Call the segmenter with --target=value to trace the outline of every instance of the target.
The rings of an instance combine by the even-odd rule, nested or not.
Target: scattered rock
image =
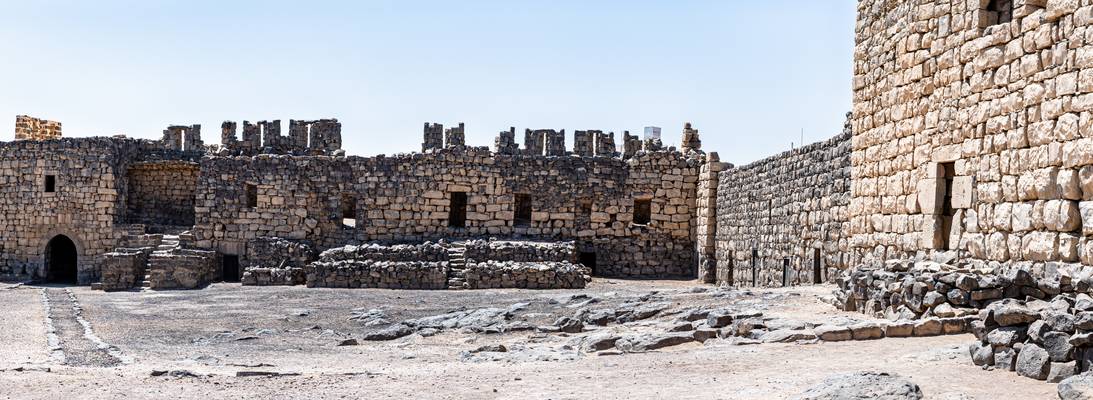
[[[1073,376],[1065,379],[1060,382],[1057,388],[1057,393],[1060,400],[1093,400],[1093,372],[1087,372],[1082,374]]]
[[[896,400],[918,400],[924,397],[919,386],[908,380],[897,375],[884,373],[866,372],[835,375],[827,378],[820,384],[812,387],[796,398],[800,400],[859,400],[873,399]]]
[[[414,332],[411,327],[403,324],[396,324],[378,331],[371,332],[363,336],[362,339],[366,341],[387,341],[397,339],[411,334]]]
[[[852,333],[850,328],[841,326],[829,325],[822,325],[814,329],[814,332],[819,339],[826,341],[847,341],[852,339]]]
[[[765,343],[780,343],[795,342],[801,340],[812,340],[817,338],[816,334],[811,330],[795,330],[782,329],[769,332],[761,336],[759,340]]]
[[[354,346],[359,345],[359,341],[357,339],[353,338],[348,338],[350,339],[345,339],[338,342],[337,346]]]

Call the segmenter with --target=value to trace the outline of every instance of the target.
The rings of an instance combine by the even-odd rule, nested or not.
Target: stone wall
[[[101,264],[101,277],[100,281],[102,289],[106,291],[127,290],[135,287],[139,287],[145,276],[146,264],[152,248],[145,249],[120,249],[104,254]]]
[[[472,240],[466,242],[464,255],[468,263],[492,261],[535,262],[574,262],[578,259],[574,241],[546,242],[512,241]]]
[[[352,245],[327,250],[322,253],[318,261],[309,264],[305,269],[307,287],[347,288],[425,289],[446,289],[448,285],[448,251],[446,247],[437,243],[426,242],[417,245],[403,244],[388,245],[373,243],[356,246]]]
[[[1046,263],[1093,263],[1093,115],[1093,47],[1086,38],[1093,30],[1093,6],[1087,1],[1015,1],[1012,21],[998,23],[997,14],[986,9],[987,1],[916,1],[860,0],[855,57],[850,235],[854,258],[869,262],[943,252],[953,252],[955,257],[1010,263],[1028,261],[1038,263],[1034,270],[1043,271]]]
[[[585,267],[569,262],[525,262],[503,261],[487,261],[469,264],[464,273],[468,289],[508,288],[547,289],[575,289],[584,288],[586,283],[590,278],[591,271]]]
[[[203,159],[197,193],[195,237],[198,247],[220,250],[237,249],[256,237],[280,237],[314,243],[317,249],[374,241],[416,242],[446,238],[467,239],[491,236],[545,240],[577,240],[581,250],[596,253],[597,274],[620,277],[687,277],[696,274],[692,223],[699,169],[706,155],[695,152],[684,154],[671,149],[636,153],[630,158],[598,157],[501,155],[479,147],[457,147],[424,153],[371,157],[300,157],[261,155],[254,157],[215,157]],[[451,195],[456,192],[467,193],[466,221],[463,227],[450,227]],[[651,201],[650,224],[632,224],[635,198]],[[529,195],[532,212],[525,226],[514,221],[517,195]],[[247,204],[247,189],[256,192],[254,207]],[[347,210],[357,218],[344,218]]]
[[[238,123],[231,121],[224,121],[221,126],[221,142],[217,154],[222,156],[243,155],[251,156],[259,154],[312,155],[330,155],[343,153],[342,148],[341,123],[336,119],[321,119],[319,120],[290,120],[288,135],[281,135],[281,120],[251,122],[243,121],[242,138],[237,136]]]
[[[243,270],[242,277],[242,284],[263,286],[270,285],[296,285],[305,283],[306,275],[304,269],[308,263],[316,260],[318,256],[309,244],[280,238],[267,238],[263,237],[250,241],[246,249],[246,254],[240,266]]]
[[[62,127],[60,122],[50,121],[23,115],[16,116],[15,137],[15,141],[26,140],[36,141],[58,139],[62,138]]]
[[[179,160],[173,161],[143,162],[131,165],[127,171],[129,185],[128,200],[128,221],[134,223],[193,226],[194,222],[194,201],[199,167],[197,163]]]
[[[849,200],[850,132],[844,132],[834,138],[802,147],[744,166],[728,169],[720,173],[717,194],[717,280],[743,286],[778,286],[822,282],[835,277],[835,271],[846,268],[847,241],[844,228]]]
[[[174,251],[170,253],[153,252],[148,258],[148,271],[151,289],[194,289],[203,287],[213,282],[220,280],[219,259],[215,252],[196,250],[184,249]]]

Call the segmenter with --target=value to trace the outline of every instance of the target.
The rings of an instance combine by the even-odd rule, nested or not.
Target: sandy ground
[[[406,291],[310,289],[298,287],[244,287],[223,283],[198,291],[102,293],[80,287],[70,288],[94,332],[124,362],[114,367],[63,365],[50,356],[42,292],[56,288],[0,286],[0,398],[36,399],[265,398],[280,399],[403,398],[444,399],[610,399],[661,398],[684,399],[788,399],[837,372],[878,371],[901,374],[920,385],[928,398],[973,399],[1055,399],[1055,386],[1002,371],[986,371],[972,365],[964,349],[974,339],[969,335],[831,343],[738,345],[719,339],[682,345],[645,353],[601,356],[578,351],[581,335],[526,331],[501,334],[479,334],[450,329],[429,337],[414,335],[388,342],[362,342],[356,346],[336,346],[339,342],[380,328],[349,319],[354,310],[382,310],[388,323],[462,310],[526,303],[518,318],[533,325],[549,324],[556,316],[574,313],[581,293],[600,299],[593,306],[613,307],[654,291],[675,310],[691,306],[727,306],[764,312],[764,316],[814,322],[864,318],[859,314],[843,313],[820,301],[832,288],[820,287],[742,291],[726,296],[692,292],[693,282],[597,280],[583,291],[490,290],[486,291]],[[656,331],[665,319],[634,322],[624,327],[598,328],[602,331]],[[487,344],[505,344],[510,352],[472,354],[467,352]],[[278,372],[289,376],[236,377],[240,371]],[[185,371],[193,376],[153,376],[153,371]]]

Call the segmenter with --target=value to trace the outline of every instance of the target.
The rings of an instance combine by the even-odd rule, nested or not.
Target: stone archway
[[[55,235],[47,244],[45,250],[46,281],[52,283],[57,283],[74,284],[78,283],[78,252],[75,243],[68,237],[64,235]]]

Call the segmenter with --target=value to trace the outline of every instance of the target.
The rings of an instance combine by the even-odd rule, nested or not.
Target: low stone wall
[[[585,267],[568,262],[524,262],[502,261],[488,261],[470,264],[464,273],[468,287],[472,289],[505,288],[550,289],[575,289],[584,288],[586,283],[590,280],[591,271]]]
[[[448,262],[448,254],[447,247],[435,242],[426,242],[419,244],[402,244],[386,245],[374,243],[358,245],[351,245],[325,250],[319,256],[320,261],[329,262],[351,260],[396,261]]]
[[[205,286],[219,279],[216,253],[211,251],[191,250],[180,250],[175,253],[166,254],[153,252],[149,257],[149,265],[150,285],[151,289],[193,289]]]
[[[118,249],[113,252],[105,253],[101,265],[101,289],[107,291],[127,290],[138,286],[143,279],[148,256],[151,252],[150,248],[143,249]]]
[[[260,268],[247,268],[242,277],[241,282],[243,286],[287,286],[298,285],[306,283],[306,273],[304,268],[294,267],[270,268],[258,267]]]
[[[571,241],[555,242],[505,241],[470,240],[465,243],[466,248],[465,255],[468,262],[485,261],[543,262],[575,262],[577,258],[575,242]]]
[[[396,261],[363,260],[318,261],[310,264],[305,268],[307,287],[346,288],[424,289],[447,289],[448,262]]]
[[[273,237],[262,237],[249,242],[247,248],[245,257],[242,261],[244,270],[241,281],[243,285],[252,286],[287,285],[305,284],[306,275],[304,268],[309,263],[317,259],[317,254],[308,243]]]

